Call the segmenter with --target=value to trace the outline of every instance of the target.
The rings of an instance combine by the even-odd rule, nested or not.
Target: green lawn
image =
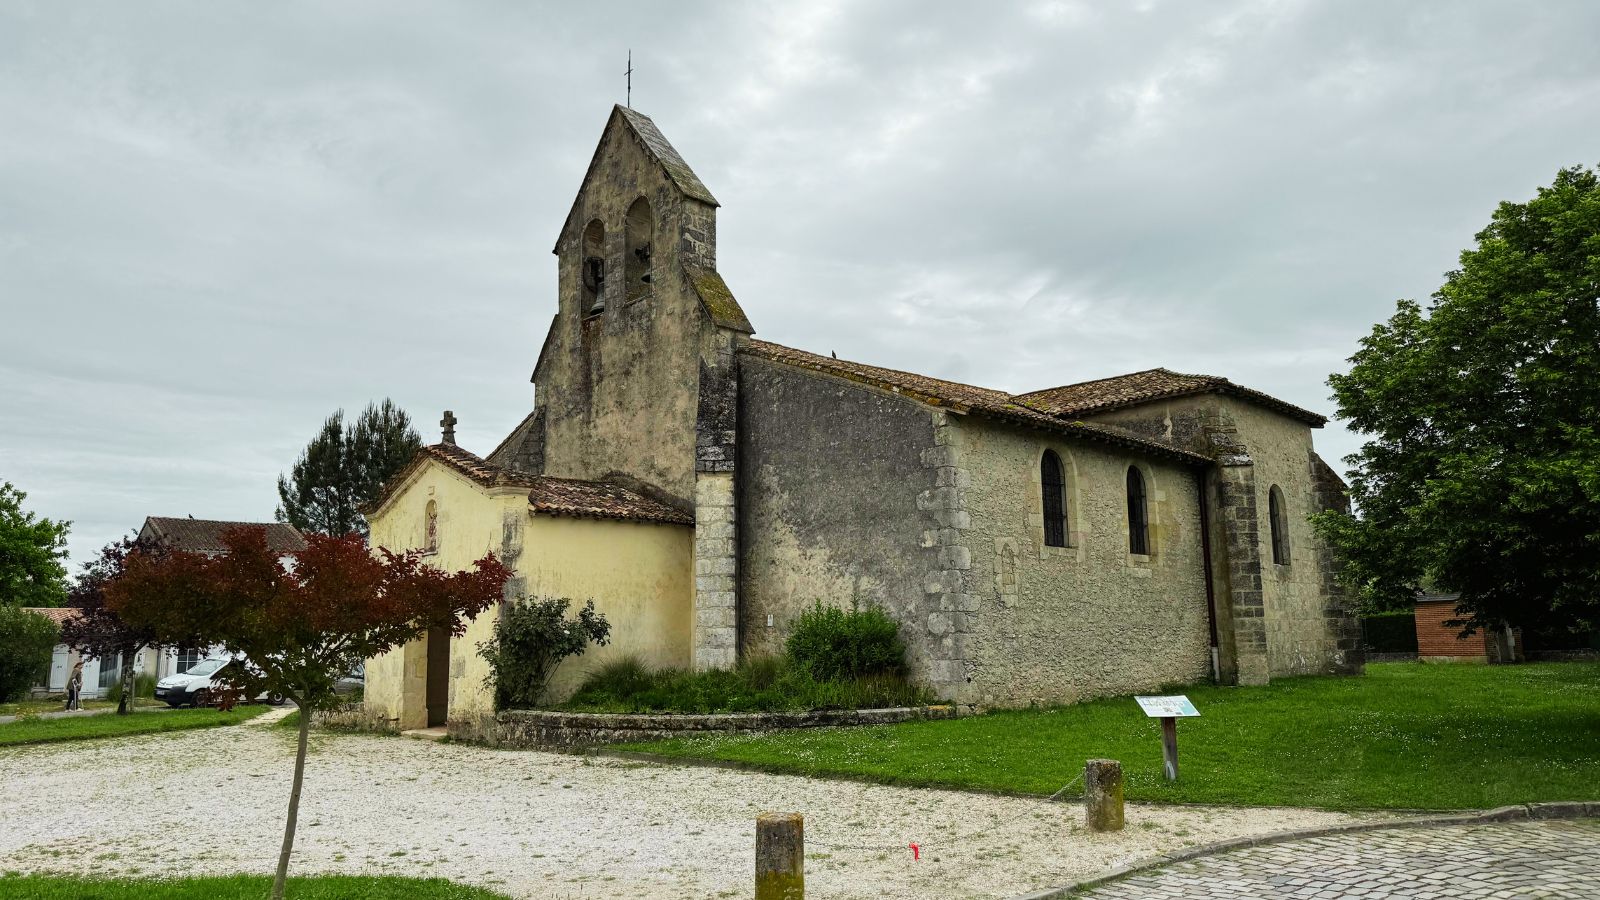
[[[64,709],[64,701],[58,698],[4,703],[0,703],[0,716],[12,716],[24,713],[56,712]],[[81,704],[83,709],[114,709],[118,704],[105,700],[83,700]],[[138,698],[135,703],[139,707],[166,707],[164,702],[146,698]]]
[[[1162,779],[1158,720],[1146,719],[1129,697],[1065,707],[1002,712],[946,721],[928,721],[889,726],[784,732],[763,736],[705,736],[618,747],[669,756],[737,761],[771,771],[860,778],[891,783],[964,787],[1048,795],[1080,775],[1086,758],[1116,758],[1124,764],[1127,798],[1151,801],[1362,808],[1437,809],[1482,808],[1533,801],[1600,800],[1600,662],[1530,664],[1507,667],[1394,663],[1369,665],[1365,678],[1283,678],[1266,687],[1238,688],[1197,685],[1184,689],[1203,716],[1179,722],[1180,781],[1170,785]]]
[[[104,714],[91,716],[50,719],[27,719],[0,725],[0,746],[47,743],[221,726],[237,724],[264,713],[272,707],[253,704],[239,707],[227,712],[209,708],[162,711],[137,711],[130,715]]]
[[[0,876],[0,900],[175,900],[264,900],[270,892],[272,878],[264,876],[236,876],[154,880],[112,880],[49,876]],[[286,892],[289,900],[506,900],[502,894],[455,884],[441,879],[415,879],[383,876],[318,876],[289,879]]]

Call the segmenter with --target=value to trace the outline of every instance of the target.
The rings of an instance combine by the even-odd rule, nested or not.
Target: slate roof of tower
[[[610,134],[611,119],[617,119],[624,123],[646,153],[658,163],[671,181],[684,195],[716,207],[721,205],[696,174],[649,117],[631,108],[615,105],[583,179],[582,184],[587,185],[593,175],[606,145],[606,136]],[[581,193],[575,200],[559,234],[566,235],[581,202]],[[559,253],[559,238],[554,252]]]
[[[1325,417],[1258,391],[1243,387],[1219,376],[1177,373],[1162,367],[1138,372],[1015,395],[1016,401],[1052,415],[1067,416],[1090,414],[1131,406],[1150,401],[1207,393],[1218,393],[1238,396],[1316,427],[1326,425]]]
[[[752,338],[741,353],[870,385],[934,406],[948,407],[958,412],[979,414],[1017,424],[1071,434],[1089,440],[1112,444],[1193,463],[1211,461],[1208,457],[1141,436],[1114,426],[1072,420],[1051,415],[1018,402],[1016,397],[1005,392],[912,373],[823,356]]]
[[[269,549],[283,553],[299,551],[306,547],[306,540],[294,526],[284,523],[265,523],[226,521],[171,517],[147,517],[145,527],[166,546],[176,550],[194,553],[220,553],[229,550],[223,540],[224,533],[231,529],[243,527],[264,529]]]
[[[414,471],[431,460],[442,463],[481,485],[488,487],[527,487],[530,509],[543,514],[573,517],[681,524],[693,524],[693,516],[634,490],[612,482],[576,480],[518,472],[494,465],[461,447],[451,444],[434,444],[421,448],[409,464],[388,481],[379,497],[363,509],[369,513],[382,506]]]

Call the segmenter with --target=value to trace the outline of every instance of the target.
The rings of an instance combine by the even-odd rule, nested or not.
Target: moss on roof
[[[754,333],[753,327],[736,299],[717,271],[685,264],[684,268],[688,279],[714,323],[719,326],[749,334]]]

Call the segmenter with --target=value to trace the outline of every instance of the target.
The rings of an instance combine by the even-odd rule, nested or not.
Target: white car
[[[184,672],[160,680],[155,687],[155,698],[175,707],[186,705],[201,707],[210,705],[219,688],[214,682],[216,675],[230,660],[226,658],[214,658],[203,660]],[[285,698],[277,694],[263,694],[255,699],[275,705],[283,704]]]

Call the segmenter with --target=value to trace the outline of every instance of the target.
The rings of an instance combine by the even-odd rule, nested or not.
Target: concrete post
[[[762,813],[756,819],[755,900],[804,900],[804,857],[803,816],[798,813]]]
[[[1123,776],[1120,763],[1114,760],[1096,759],[1086,761],[1084,781],[1085,785],[1084,797],[1086,824],[1089,830],[1096,832],[1121,831],[1124,826],[1124,799]]]

